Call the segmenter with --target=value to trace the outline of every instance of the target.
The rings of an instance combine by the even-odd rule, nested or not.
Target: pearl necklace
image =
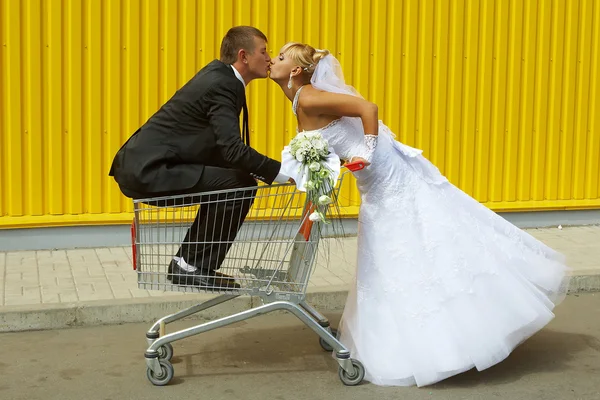
[[[294,97],[292,105],[292,110],[295,116],[297,116],[297,113],[298,99],[301,91],[304,86],[303,84],[297,91]]]

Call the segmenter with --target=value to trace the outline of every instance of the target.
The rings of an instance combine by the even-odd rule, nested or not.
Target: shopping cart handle
[[[352,172],[361,170],[365,168],[365,163],[362,161],[360,160],[345,164],[344,166]]]

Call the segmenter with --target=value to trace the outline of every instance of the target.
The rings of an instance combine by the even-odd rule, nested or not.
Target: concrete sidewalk
[[[51,329],[77,325],[93,325],[109,323],[146,322],[212,297],[214,295],[141,290],[137,288],[137,277],[132,268],[130,247],[115,247],[68,250],[6,252],[0,254],[0,276],[4,277],[0,290],[0,331],[16,331],[34,329]],[[566,255],[574,276],[571,287],[572,292],[600,290],[600,225],[575,227],[534,229],[526,229],[531,234],[551,247]],[[355,237],[339,239],[325,239],[331,250],[328,263],[322,258],[311,279],[308,300],[319,309],[331,311],[343,309],[347,289],[354,277],[357,246]],[[220,315],[226,315],[252,306],[254,300],[246,296],[204,313],[201,318],[213,318]]]

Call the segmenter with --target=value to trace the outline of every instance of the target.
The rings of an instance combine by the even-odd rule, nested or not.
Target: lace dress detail
[[[565,296],[568,280],[563,256],[505,220],[454,186],[417,150],[397,142],[389,130],[381,129],[371,166],[354,173],[361,197],[356,281],[350,291],[340,327],[340,339],[365,366],[368,380],[378,385],[428,385],[472,368],[483,370],[505,359],[517,345],[546,325],[554,316],[552,310]],[[361,119],[344,117],[319,130],[340,158],[348,159],[359,151],[364,142]]]

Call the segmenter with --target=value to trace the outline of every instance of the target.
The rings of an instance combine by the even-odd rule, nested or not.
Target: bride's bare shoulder
[[[330,93],[325,91],[314,88],[312,85],[307,85],[303,87],[301,95],[299,96],[298,103],[299,106],[305,108],[309,108],[312,106],[318,105],[322,96],[330,94]]]
[[[310,98],[312,97],[321,95],[328,92],[314,88],[312,85],[308,85],[304,86],[302,94],[299,99],[304,98]]]

